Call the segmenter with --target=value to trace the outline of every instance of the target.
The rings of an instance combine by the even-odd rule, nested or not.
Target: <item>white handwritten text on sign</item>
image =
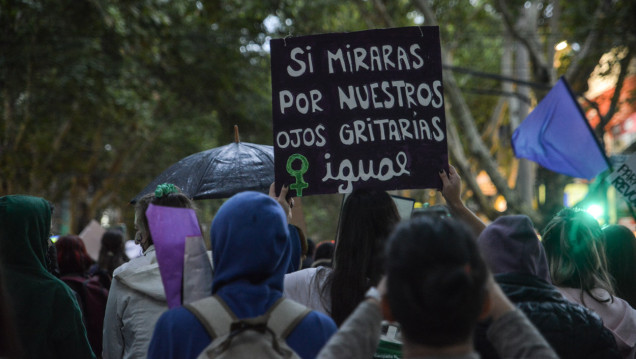
[[[275,163],[277,188],[288,183],[296,196],[324,193],[347,193],[356,188],[371,187],[385,189],[416,188],[441,188],[438,170],[447,168],[447,150],[439,34],[437,27],[414,27],[339,34],[328,34],[273,40],[271,44]]]

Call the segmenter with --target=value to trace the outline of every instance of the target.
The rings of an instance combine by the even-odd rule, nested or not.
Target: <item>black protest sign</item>
[[[442,68],[438,27],[411,27],[403,28],[317,35],[271,40],[271,59],[275,169],[275,179],[278,189],[284,184],[289,185],[292,196],[332,193],[347,193],[358,188],[398,189],[441,188],[439,170],[448,168],[448,161],[442,78]]]

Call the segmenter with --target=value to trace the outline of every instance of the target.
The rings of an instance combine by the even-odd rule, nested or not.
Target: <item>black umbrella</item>
[[[134,197],[131,203],[135,203],[143,196],[154,191],[159,184],[171,183],[177,186],[186,194],[195,200],[200,199],[226,198],[243,191],[250,190],[266,192],[274,179],[274,159],[272,146],[241,142],[238,139],[238,131],[235,126],[235,142],[230,144],[193,154],[178,161],[163,172]]]

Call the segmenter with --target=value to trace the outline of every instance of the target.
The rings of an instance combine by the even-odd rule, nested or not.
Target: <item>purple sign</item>
[[[146,215],[152,237],[155,247],[160,272],[166,295],[169,308],[173,308],[182,304],[182,296],[184,265],[184,257],[187,237],[192,237],[201,236],[200,227],[194,210],[187,208],[179,208],[159,206],[150,204],[146,212]]]
[[[279,190],[283,184],[289,185],[292,196],[333,193],[347,193],[358,188],[400,189],[441,188],[439,170],[448,168],[448,160],[442,77],[442,66],[438,27],[410,27],[347,33],[337,33],[271,40],[275,181]]]

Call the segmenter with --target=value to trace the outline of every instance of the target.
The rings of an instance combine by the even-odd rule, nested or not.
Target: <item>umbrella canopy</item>
[[[171,166],[158,176],[139,193],[134,198],[130,203],[135,203],[143,196],[154,191],[159,184],[171,183],[177,186],[187,195],[195,200],[200,199],[227,198],[239,192],[250,190],[263,192],[267,191],[274,180],[274,158],[272,146],[241,142],[235,142],[227,145],[196,153],[182,159]]]

